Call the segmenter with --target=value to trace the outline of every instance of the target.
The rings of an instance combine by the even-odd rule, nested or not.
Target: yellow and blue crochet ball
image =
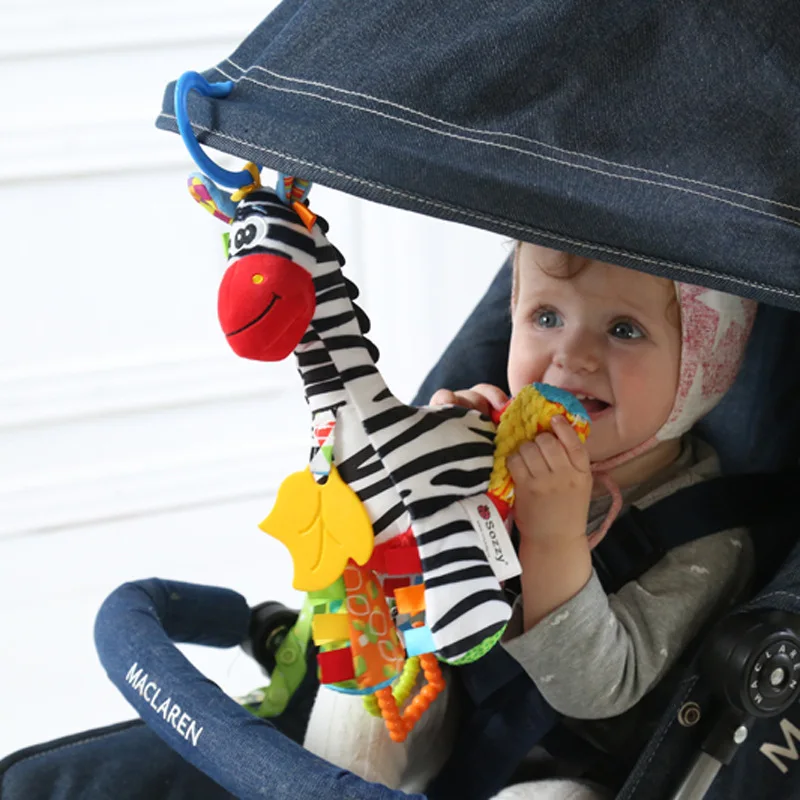
[[[494,463],[489,483],[489,493],[510,506],[513,502],[513,482],[507,469],[506,460],[523,442],[532,440],[541,432],[551,430],[551,421],[554,416],[565,416],[577,433],[581,441],[585,442],[590,429],[590,416],[576,397],[565,390],[544,383],[533,383],[520,391],[509,403],[501,415],[496,434]]]
[[[543,383],[534,383],[522,390],[518,397],[531,390],[538,391],[547,402],[562,406],[568,417],[571,416],[576,418],[584,423],[588,426],[590,422],[590,416],[578,399],[568,391]]]

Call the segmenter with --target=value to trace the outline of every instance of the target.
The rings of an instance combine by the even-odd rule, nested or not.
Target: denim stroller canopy
[[[780,0],[733,0],[721,7],[694,0],[628,3],[459,0],[443,4],[406,0],[389,4],[358,0],[284,0],[225,61],[204,73],[211,82],[233,80],[233,93],[220,100],[191,95],[188,112],[200,142],[268,167],[376,201],[794,309],[800,304],[800,5]],[[167,89],[158,126],[176,131],[172,83]]]

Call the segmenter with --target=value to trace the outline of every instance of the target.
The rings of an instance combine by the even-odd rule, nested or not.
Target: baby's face
[[[581,269],[570,277],[566,276],[566,254],[523,242],[517,255],[517,287],[508,370],[509,385],[513,395],[535,380],[577,393],[593,420],[587,447],[593,462],[612,457],[648,440],[666,421],[675,401],[680,366],[681,336],[673,282],[606,263],[568,256],[570,265],[581,262]]]

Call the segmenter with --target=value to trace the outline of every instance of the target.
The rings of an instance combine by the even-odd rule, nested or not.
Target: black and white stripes
[[[419,549],[425,584],[426,622],[431,630],[438,655],[448,660],[457,660],[503,629],[511,613],[462,500],[486,492],[493,459],[494,426],[476,412],[460,408],[414,408],[401,403],[386,386],[376,366],[374,346],[363,337],[364,314],[352,302],[356,292],[341,274],[342,257],[327,239],[319,224],[309,233],[296,216],[269,191],[263,189],[248,195],[238,208],[232,231],[232,260],[254,251],[278,254],[308,270],[313,280],[317,303],[310,325],[294,351],[312,416],[330,410],[336,414],[334,458],[339,473],[364,503],[378,544],[412,528]]]

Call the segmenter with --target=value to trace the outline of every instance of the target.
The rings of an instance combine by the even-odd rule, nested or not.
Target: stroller
[[[618,799],[789,797],[799,794],[800,673],[800,551],[795,546],[800,512],[792,504],[800,446],[800,417],[791,404],[800,386],[797,357],[800,353],[800,100],[790,67],[797,64],[800,12],[777,2],[758,5],[739,0],[721,12],[684,0],[659,5],[483,3],[467,0],[437,8],[406,0],[385,7],[360,0],[285,0],[227,60],[205,74],[210,82],[236,85],[188,101],[188,116],[202,143],[270,167],[371,199],[672,278],[747,296],[762,302],[742,371],[733,389],[703,422],[700,431],[719,453],[725,473],[724,496],[744,498],[730,513],[746,515],[758,551],[753,594],[748,602],[700,637],[654,692],[659,712],[637,746],[610,768]],[[271,602],[252,609],[233,591],[156,581],[126,584],[108,598],[97,619],[97,643],[104,666],[144,719],[179,755],[236,797],[400,798],[408,795],[368,783],[314,757],[298,746],[316,687],[311,650],[292,640],[297,614]],[[438,386],[465,387],[481,381],[502,385],[509,330],[510,265],[505,265],[415,398],[422,404]],[[171,641],[246,647],[286,691],[273,727],[237,705],[187,663]],[[191,686],[200,716],[129,689],[143,677],[152,686]],[[157,125],[178,130],[171,84]],[[426,797],[469,796],[452,785]],[[643,559],[653,558],[653,539],[643,541]],[[751,65],[746,78],[730,80],[741,64]],[[135,672],[147,652],[148,673]]]

